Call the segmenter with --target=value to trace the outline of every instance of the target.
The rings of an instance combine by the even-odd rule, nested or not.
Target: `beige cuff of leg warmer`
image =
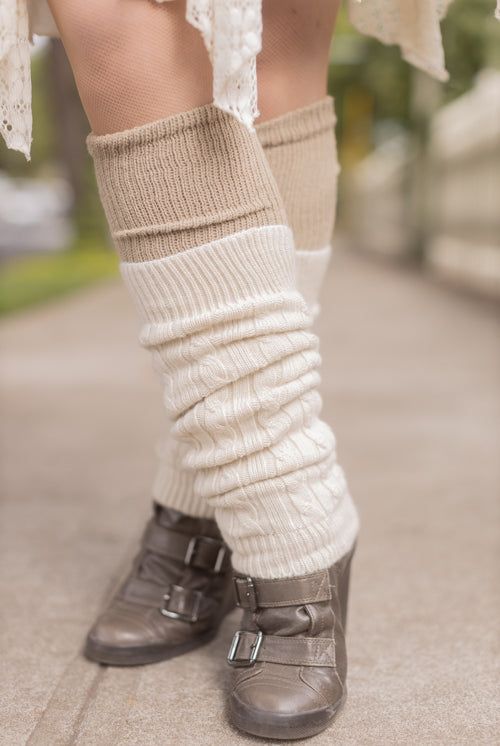
[[[113,240],[122,260],[128,262],[143,262],[178,253],[253,227],[286,223],[285,211],[279,191],[257,137],[232,116],[210,104],[172,117],[122,132],[100,136],[90,135],[87,140],[88,149],[94,160],[96,176],[102,203],[105,210]]]

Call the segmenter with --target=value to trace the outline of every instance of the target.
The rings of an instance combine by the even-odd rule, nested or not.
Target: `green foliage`
[[[332,45],[329,78],[329,91],[335,98],[339,124],[338,135],[341,146],[347,146],[345,140],[351,138],[353,129],[364,129],[364,147],[358,147],[358,153],[361,158],[373,143],[373,133],[378,123],[389,119],[409,131],[414,131],[421,123],[415,121],[411,111],[413,74],[411,66],[401,59],[399,47],[387,47],[375,40],[362,37],[349,25],[345,7],[340,14]],[[442,86],[442,104],[471,89],[478,71],[487,66],[500,67],[500,23],[494,17],[494,0],[454,0],[442,25],[446,64],[450,74],[450,81]],[[356,111],[350,112],[350,105],[354,99]]]
[[[108,236],[108,228],[103,208],[100,201],[91,156],[87,155],[84,166],[83,174],[83,185],[82,194],[80,199],[75,206],[74,213],[74,223],[77,235],[81,241],[85,241],[102,243],[106,241]]]
[[[59,253],[41,255],[12,260],[2,265],[0,276],[0,315],[4,315],[20,309],[35,305],[56,297],[62,296],[74,290],[103,279],[118,276],[118,258],[106,245],[82,243],[76,245],[73,249]]]
[[[329,68],[328,91],[336,98],[336,107],[339,124],[340,139],[342,139],[342,126],[346,123],[345,108],[350,96],[354,93],[366,100],[367,104],[366,108],[372,121],[379,121],[392,118],[407,127],[411,127],[410,104],[411,71],[409,65],[401,60],[399,48],[383,46],[378,40],[361,37],[354,31],[347,39],[354,39],[358,49],[358,62],[343,65],[341,60],[337,61],[333,51],[333,60]],[[333,50],[336,42],[334,37]]]
[[[454,0],[442,25],[442,30],[447,68],[450,74],[450,81],[444,85],[444,102],[448,101],[461,95],[470,89],[478,72],[486,66],[500,68],[500,22],[494,18],[494,0]]]

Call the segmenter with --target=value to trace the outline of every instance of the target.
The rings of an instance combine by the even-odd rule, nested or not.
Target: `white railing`
[[[442,276],[500,297],[500,72],[487,70],[479,76],[474,89],[440,111],[431,124],[428,163],[428,196],[426,212],[430,227],[430,234],[425,253],[427,265]]]
[[[346,218],[355,244],[361,248],[392,256],[406,256],[419,246],[427,266],[434,272],[450,280],[500,298],[500,71],[485,70],[481,73],[471,91],[439,111],[432,120],[426,152],[416,157],[409,145],[400,138],[379,148],[358,165],[348,179]]]

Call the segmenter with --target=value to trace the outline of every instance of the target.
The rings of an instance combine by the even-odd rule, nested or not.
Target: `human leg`
[[[81,99],[94,134],[103,134],[125,130],[209,103],[212,99],[212,73],[208,55],[199,33],[185,22],[186,1],[182,0],[160,3],[149,0],[87,0],[83,3],[76,0],[48,0],[71,64]]]
[[[284,202],[288,221],[294,233],[297,286],[310,308],[313,318],[319,313],[318,297],[331,252],[330,242],[334,227],[338,173],[333,102],[326,94],[328,55],[331,38],[339,4],[328,0],[306,5],[300,2],[283,2],[264,3],[265,17],[262,54],[258,58],[259,90],[262,114],[256,129],[260,141]],[[173,437],[168,422],[166,436],[157,446],[158,466],[153,486],[153,496],[158,503],[186,510],[195,515],[206,515],[212,508],[205,502],[197,504],[193,491],[193,473],[182,468],[182,446]]]
[[[334,230],[338,171],[333,100],[327,96],[327,76],[330,45],[340,5],[339,0],[318,0],[310,4],[295,0],[291,2],[264,0],[263,50],[258,60],[260,118],[257,131],[285,204],[288,219],[293,231],[296,249],[297,286],[310,306],[314,317],[318,312],[317,299],[330,254],[330,241]]]
[[[292,242],[279,204],[275,202],[275,182],[263,165],[254,139],[238,141],[236,153],[228,119],[221,118],[209,139],[212,146],[219,141],[214,135],[223,130],[222,150],[216,147],[206,163],[232,163],[244,152],[251,152],[251,165],[245,165],[243,182],[235,187],[246,217],[253,214],[254,227],[238,225],[242,212],[230,217],[230,233],[186,246],[186,235],[202,235],[207,229],[206,197],[209,192],[220,210],[220,193],[214,194],[213,183],[206,178],[204,194],[195,194],[190,207],[195,220],[188,224],[169,220],[170,203],[159,224],[151,207],[155,199],[136,162],[150,163],[149,150],[155,150],[155,182],[173,169],[172,179],[183,182],[175,157],[168,155],[172,139],[181,133],[182,143],[176,142],[175,151],[194,141],[198,149],[205,140],[206,127],[213,125],[199,111],[112,135],[90,140],[111,225],[119,249],[133,252],[123,266],[123,274],[143,319],[142,343],[150,348],[165,383],[167,408],[175,420],[176,436],[186,444],[185,466],[196,471],[195,494],[214,505],[218,521],[234,552],[235,568],[261,582],[277,580],[276,588],[289,579],[311,586],[319,573],[323,594],[317,603],[332,601],[327,567],[344,560],[352,546],[357,528],[356,517],[334,454],[332,434],[319,418],[319,408],[316,340],[309,330],[309,313],[301,296],[296,292]],[[269,665],[288,666],[296,672],[295,660],[273,662],[263,657],[257,662],[261,681],[267,676]],[[294,675],[294,709],[308,701],[303,684]],[[317,608],[310,589],[299,597],[304,614]],[[332,684],[333,660],[328,657],[318,674]],[[341,699],[342,684],[328,693],[332,708]],[[226,177],[231,190],[240,173],[233,169]],[[269,625],[263,625],[266,638],[276,637]],[[300,639],[307,630],[303,628],[288,636]],[[172,253],[169,248],[180,239],[181,250]],[[163,248],[163,257],[152,258],[152,253]],[[138,206],[130,203],[130,195],[137,194]],[[262,654],[270,655],[267,639]],[[262,188],[267,198],[262,205]]]
[[[243,730],[258,736],[291,739],[312,735],[322,730],[331,719],[344,699],[347,662],[345,643],[346,607],[352,549],[325,571],[299,578],[265,580],[238,576],[236,582],[238,603],[245,610],[240,632],[235,635],[229,657],[234,666],[230,710],[233,723]],[[259,135],[279,186],[296,239],[297,284],[313,308],[330,253],[328,245],[334,223],[337,172],[333,109],[325,99],[328,33],[315,39],[316,61],[307,70],[307,84],[296,106],[303,106],[273,118],[258,127]],[[293,10],[288,17],[289,27],[277,55],[282,61],[280,80],[293,65],[294,45],[291,41],[302,34],[300,13],[294,17]],[[265,75],[260,78],[260,90],[266,91],[271,108],[276,103],[272,58],[267,88]],[[314,603],[302,585],[304,581],[308,589],[315,588]],[[261,109],[269,116],[264,95],[260,100]],[[307,91],[315,91],[312,104],[307,101]],[[320,17],[326,7],[319,2],[317,10]],[[276,46],[271,43],[271,59],[276,52]],[[345,527],[337,533],[337,538],[349,529]],[[288,77],[289,86],[293,86],[293,75]],[[270,9],[279,12],[279,2]],[[322,30],[327,25],[323,14]],[[327,648],[334,641],[334,649]]]
[[[94,133],[121,131],[203,105],[212,99],[212,75],[207,53],[198,32],[185,23],[185,1],[161,5],[145,0],[100,0],[81,3],[76,0],[50,0],[51,8],[70,59],[80,94]],[[145,529],[140,548],[127,577],[90,631],[85,653],[93,659],[117,665],[151,662],[180,654],[209,640],[214,634],[223,615],[235,605],[232,600],[230,553],[215,523],[212,510],[197,511],[189,506],[190,489],[181,489],[185,501],[180,511],[157,504]],[[176,85],[166,85],[165,80],[176,79]],[[142,171],[139,158],[136,170]],[[184,483],[189,479],[183,469]],[[193,604],[198,606],[193,616]],[[131,196],[125,193],[124,202]]]
[[[256,131],[283,200],[288,220],[294,234],[297,287],[307,303],[314,319],[319,312],[318,297],[331,252],[330,243],[335,219],[338,167],[335,136],[335,118],[332,98],[324,97],[319,101],[257,125]],[[182,446],[171,433],[172,424],[168,423],[165,438],[157,445],[158,467],[153,486],[153,497],[157,503],[199,516],[213,516],[210,505],[204,501],[200,503],[195,499],[193,487],[194,473],[182,467]]]

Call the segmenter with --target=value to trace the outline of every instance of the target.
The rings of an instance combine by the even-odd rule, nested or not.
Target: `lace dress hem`
[[[213,66],[213,99],[216,106],[231,113],[251,130],[258,114],[257,100],[256,57],[261,48],[262,20],[261,0],[187,0],[186,20],[201,32]],[[57,29],[45,0],[0,0],[0,130],[8,147],[22,152],[29,160],[32,121],[29,41],[34,33],[57,37]],[[447,80],[440,26],[451,0],[407,0],[404,4],[397,0],[347,0],[351,23],[363,34],[374,37],[386,44],[399,44],[405,60],[440,80]],[[494,14],[500,21],[500,0]],[[155,0],[160,3],[173,0]]]

